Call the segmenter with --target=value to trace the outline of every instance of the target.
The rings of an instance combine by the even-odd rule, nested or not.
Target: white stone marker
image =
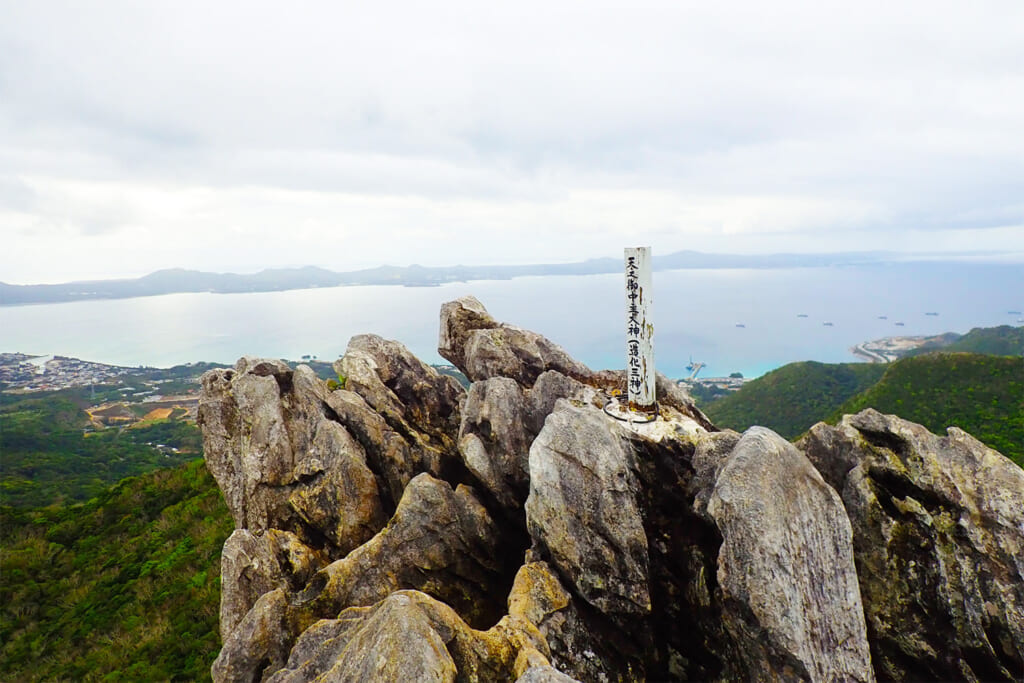
[[[627,322],[627,367],[628,406],[631,411],[652,414],[657,410],[655,387],[656,383],[653,346],[652,300],[653,296],[651,273],[651,247],[624,248]]]

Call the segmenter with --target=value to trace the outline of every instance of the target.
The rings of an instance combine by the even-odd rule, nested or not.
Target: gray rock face
[[[921,426],[871,410],[844,417],[839,426],[815,425],[800,444],[841,494],[852,524],[861,589],[872,647],[872,657],[879,678],[913,680],[1019,680],[1024,672],[1024,470],[958,429],[950,428],[947,437],[934,436]]]
[[[403,589],[419,589],[447,602],[473,624],[480,625],[496,620],[503,603],[496,601],[501,578],[497,564],[499,532],[486,511],[465,485],[455,489],[423,472],[411,481],[389,525],[372,539],[342,559],[336,560],[312,576],[302,589],[285,593],[280,589],[263,595],[226,638],[214,669],[216,680],[259,680],[261,667],[267,660],[281,667],[296,639],[307,626],[320,619],[330,618],[352,606],[370,606]],[[277,625],[273,638],[263,635],[267,624]]]
[[[707,510],[719,528],[723,539],[718,560],[718,582],[721,589],[726,627],[738,642],[746,643],[738,652],[751,676],[780,679],[874,681],[853,555],[852,532],[838,495],[826,484],[804,455],[772,431],[754,426],[743,435],[719,473]]]
[[[463,413],[459,439],[459,449],[466,466],[489,491],[507,508],[519,508],[525,499],[528,486],[528,456],[530,440],[526,427],[527,410],[522,389],[513,379],[497,377],[474,383],[469,390]]]
[[[614,422],[595,408],[577,408],[564,401],[558,404],[530,449],[530,492],[526,503],[527,525],[534,540],[550,554],[551,560],[563,576],[572,577],[575,588],[588,603],[607,614],[645,614],[649,609],[647,541],[635,497],[638,489],[633,455]]]
[[[344,558],[329,565],[316,576],[302,598],[304,605],[319,616],[332,614],[352,605],[371,605],[397,590],[408,588],[424,591],[454,607],[470,623],[480,626],[497,619],[504,603],[503,596],[496,595],[501,580],[498,563],[500,533],[491,516],[468,487],[460,485],[453,490],[449,484],[424,473],[412,479],[389,525],[372,539]]]
[[[562,682],[575,680],[554,670],[538,648],[547,649],[535,629],[528,623],[508,616],[488,631],[474,631],[448,606],[416,591],[397,591],[372,607],[346,609],[335,619],[319,621],[308,629],[292,650],[286,667],[267,679],[273,683],[296,683],[313,680],[366,681],[511,681],[522,671],[525,680]]]
[[[509,596],[509,616],[535,625],[550,651],[550,663],[561,672],[570,672],[581,681],[619,681],[644,680],[642,664],[630,658],[627,641],[631,639],[619,625],[602,618],[599,613],[586,611],[586,605],[566,589],[550,566],[544,561],[528,561],[519,570]],[[547,675],[546,670],[533,675]]]
[[[275,528],[294,531],[308,545],[322,546],[325,542],[344,554],[368,539],[386,523],[374,475],[366,465],[364,451],[342,426],[330,418],[326,388],[308,367],[300,366],[294,373],[283,362],[242,358],[232,370],[215,370],[204,375],[198,420],[204,434],[204,449],[207,465],[222,490],[237,527],[256,533]]]
[[[524,672],[523,675],[516,679],[516,683],[570,683],[576,680],[551,666],[543,666],[533,667]]]
[[[1010,680],[1024,670],[1024,471],[956,429],[939,438],[912,424],[868,411],[832,427],[817,425],[797,448],[767,430],[717,431],[680,388],[659,376],[659,419],[649,424],[620,423],[601,410],[625,379],[622,371],[591,372],[541,336],[494,320],[469,296],[443,306],[439,350],[474,381],[468,391],[417,360],[400,344],[369,335],[354,338],[336,367],[344,388],[331,391],[306,368],[291,371],[281,362],[243,358],[234,369],[205,374],[200,409],[208,466],[221,486],[238,528],[225,545],[222,561],[222,650],[211,671],[215,681],[440,680],[448,681],[835,680],[911,679]]]
[[[345,379],[344,388],[362,396],[370,407],[384,418],[387,423],[410,442],[417,445],[425,458],[429,457],[429,472],[438,476],[444,467],[446,458],[457,459],[456,440],[460,423],[460,406],[466,392],[454,378],[441,374],[412,355],[402,344],[373,335],[359,335],[351,339],[345,354],[335,365],[336,372]]]
[[[545,370],[555,370],[571,377],[580,378],[589,376],[590,370],[570,357],[561,347],[535,333],[507,325],[498,328],[474,331],[469,337],[465,350],[465,374],[473,381],[499,376],[512,377],[525,386],[531,386]]]
[[[279,683],[310,681],[322,676],[327,680],[346,681],[455,681],[457,671],[455,663],[445,646],[445,641],[433,626],[431,616],[412,594],[395,593],[373,608],[352,608],[341,613],[338,619],[319,622],[309,629],[293,649],[286,668],[273,675],[268,681]]]
[[[303,544],[296,535],[273,528],[255,535],[245,529],[236,529],[225,543],[221,559],[221,575],[222,585],[220,619],[221,639],[225,640],[245,614],[252,608],[259,597],[277,588],[297,590],[304,586],[314,573],[327,564],[326,555]]]
[[[527,402],[526,428],[531,442],[542,429],[546,419],[554,410],[556,402],[560,399],[568,399],[576,405],[588,404],[603,408],[608,397],[598,389],[553,370],[547,370],[540,375],[528,393]]]
[[[438,350],[439,354],[453,363],[465,374],[462,364],[466,355],[465,346],[473,331],[497,328],[500,324],[489,314],[483,304],[473,296],[465,296],[456,300],[443,304],[441,308]]]
[[[401,498],[406,486],[418,472],[438,470],[440,458],[435,450],[426,452],[414,442],[410,444],[401,434],[393,429],[382,416],[373,410],[360,395],[350,391],[336,390],[329,394],[326,401],[333,414],[363,449],[368,467],[376,474],[379,490],[386,507],[392,509]]]
[[[496,377],[510,377],[526,387],[530,387],[545,370],[554,370],[573,378],[582,379],[592,375],[590,370],[567,354],[561,347],[540,335],[511,325],[498,323],[489,315],[481,303],[473,297],[463,297],[442,307],[438,352],[450,361],[473,382]]]

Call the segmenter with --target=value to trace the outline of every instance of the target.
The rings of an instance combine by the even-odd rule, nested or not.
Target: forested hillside
[[[221,548],[233,525],[220,493],[201,459],[125,480],[84,504],[58,505],[31,510],[0,507],[0,669],[3,680],[131,681],[208,680],[209,668],[219,649],[218,616],[220,594],[219,563]]]
[[[129,429],[110,429],[84,433],[89,421],[86,413],[68,397],[66,391],[49,396],[17,399],[6,395],[0,412],[0,505],[41,507],[59,501],[82,502],[128,476],[136,476],[160,467],[176,466],[201,455],[201,436],[197,427],[192,423],[164,420],[144,422]]]
[[[902,359],[886,366],[886,372],[876,385],[842,405],[831,417],[835,419],[844,413],[853,413],[868,407],[922,424],[935,433],[943,434],[948,426],[959,427],[1024,467],[1024,358],[981,354],[940,352]]]
[[[749,382],[736,392],[702,407],[704,411],[716,425],[742,431],[753,425],[767,426],[789,439],[795,438],[815,423],[827,417],[848,399],[874,384],[883,375],[885,365],[858,363],[830,364],[808,361],[788,364]]]
[[[1009,356],[1019,356],[1024,353],[1024,326],[1017,327],[1006,325],[996,327],[986,328],[975,328],[952,343],[939,347],[926,344],[905,354],[909,356],[920,355],[937,350],[948,352],[967,352]]]

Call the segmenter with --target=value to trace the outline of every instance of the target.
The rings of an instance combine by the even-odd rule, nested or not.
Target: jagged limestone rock
[[[473,383],[469,390],[463,411],[459,439],[459,449],[466,466],[502,505],[509,509],[520,508],[526,497],[528,486],[528,455],[531,439],[526,429],[527,409],[522,389],[513,379],[496,377]]]
[[[852,532],[838,495],[828,486],[802,453],[772,431],[755,426],[745,432],[720,470],[707,510],[719,528],[723,540],[718,559],[718,576],[726,628],[738,643],[737,652],[750,676],[767,680],[874,681],[853,555]]]
[[[555,370],[547,370],[541,374],[528,392],[527,399],[527,416],[525,426],[530,435],[531,442],[541,430],[548,415],[553,412],[556,402],[560,399],[568,399],[577,404],[589,404],[603,408],[609,397],[600,390],[563,374]]]
[[[332,416],[324,383],[305,365],[293,371],[281,361],[242,358],[232,370],[213,370],[203,375],[203,392],[199,404],[198,421],[203,430],[205,460],[222,491],[237,526],[256,533],[276,528],[295,532],[306,544],[318,547],[329,545],[343,554],[373,536],[386,522],[374,476],[366,464],[364,450]]]
[[[369,467],[378,476],[378,486],[389,507],[393,508],[401,498],[405,488],[416,474],[435,470],[434,474],[438,474],[440,458],[436,450],[423,449],[419,441],[413,439],[411,443],[401,434],[393,429],[384,418],[370,407],[361,395],[345,390],[336,390],[329,393],[326,402],[338,420],[362,447]]]
[[[632,639],[633,635],[623,631],[621,626],[591,609],[565,588],[550,566],[544,561],[530,561],[522,566],[516,576],[508,601],[509,615],[526,621],[536,626],[550,652],[550,663],[561,672],[570,674],[582,681],[625,681],[644,680],[642,664],[621,650],[631,650],[626,642]]]
[[[869,409],[843,418],[839,426],[815,425],[799,444],[841,494],[852,524],[860,582],[876,671],[880,679],[1017,681],[1024,673],[1024,472],[1011,461],[955,427],[945,436],[935,436],[919,425]]]
[[[713,681],[745,680],[750,677],[737,665],[736,643],[724,627],[717,575],[719,551],[722,541],[718,527],[706,510],[718,473],[740,437],[734,432],[693,433],[689,428],[665,430],[668,424],[652,423],[648,425],[635,425],[630,432],[630,446],[635,453],[641,485],[638,501],[648,542],[649,567],[652,607],[648,640],[641,643],[645,670],[650,680],[690,680]]]
[[[707,506],[720,472],[741,437],[737,432],[729,430],[711,433],[698,440],[694,445],[693,453],[690,459],[690,467],[693,471],[692,478],[688,484],[693,494],[693,508],[698,515],[711,519],[707,512]]]
[[[601,410],[612,392],[623,388],[624,372],[591,372],[541,336],[493,320],[479,302],[470,297],[444,305],[440,350],[474,381],[468,393],[413,357],[402,345],[369,335],[354,338],[337,368],[345,388],[331,392],[304,367],[291,373],[281,362],[242,359],[235,369],[207,374],[200,413],[210,464],[240,528],[224,547],[224,647],[211,671],[216,681],[415,679],[564,681],[713,680],[871,680],[868,637],[879,678],[1004,678],[1021,663],[1021,473],[962,433],[926,439],[910,424],[864,413],[835,428],[816,427],[802,445],[830,483],[843,493],[846,510],[803,455],[768,430],[718,433],[680,388],[659,376],[659,419],[649,424],[618,423]]]
[[[302,590],[288,593],[284,599],[274,591],[263,595],[226,639],[214,668],[216,680],[252,680],[259,677],[261,663],[268,661],[283,665],[295,640],[312,622],[333,617],[348,607],[373,605],[400,589],[418,589],[452,605],[470,624],[479,625],[496,622],[502,610],[499,535],[495,523],[467,486],[452,487],[423,472],[408,485],[393,518],[383,530],[362,546],[314,574]],[[271,638],[261,636],[264,624],[275,623],[289,632]]]
[[[465,347],[471,333],[477,330],[497,328],[501,325],[488,312],[482,303],[473,296],[466,296],[443,304],[440,313],[438,353],[443,357],[449,360],[465,374],[463,366],[466,354]]]
[[[496,322],[476,298],[469,296],[442,305],[438,353],[450,361],[473,382],[499,376],[512,378],[525,387],[530,387],[545,370],[555,370],[573,378],[585,378],[592,374],[588,368],[574,359],[562,348],[539,334],[510,325]]]
[[[399,342],[385,340],[376,335],[359,335],[352,338],[343,357],[335,363],[335,370],[345,379],[344,388],[358,394],[397,431],[433,457],[427,470],[436,476],[441,472],[447,458],[457,458],[456,448],[460,419],[460,405],[465,397],[465,390],[454,378],[441,374],[415,357]]]
[[[277,588],[300,590],[316,571],[328,563],[324,552],[307,547],[297,536],[289,532],[272,529],[254,534],[245,529],[236,529],[224,544],[221,560],[221,582],[220,633],[223,642],[261,595]]]
[[[342,612],[336,620],[319,622],[309,629],[293,650],[286,667],[268,679],[268,683],[296,683],[313,680],[319,677],[334,681],[456,681],[456,664],[445,646],[445,641],[434,626],[431,616],[411,594],[399,592],[393,594],[373,608],[351,608]]]
[[[578,408],[562,399],[529,450],[530,492],[526,503],[527,525],[534,542],[544,550],[560,573],[573,581],[575,588],[586,601],[606,614],[646,614],[649,610],[647,541],[635,498],[637,490],[636,463],[615,422],[594,407]]]
[[[425,680],[510,681],[522,675],[544,676],[536,680],[573,681],[569,676],[558,677],[550,665],[548,648],[544,637],[528,616],[543,617],[552,606],[534,584],[517,579],[512,595],[518,596],[518,603],[509,598],[509,613],[484,632],[472,629],[453,609],[420,591],[396,590],[371,606],[345,608],[334,618],[314,620],[287,607],[280,590],[264,595],[240,630],[265,649],[250,651],[225,648],[214,667],[216,680],[264,680],[275,683],[295,683],[314,680],[384,680],[388,681]],[[289,651],[287,641],[273,637],[274,625],[286,630],[296,623],[308,624]],[[538,607],[531,600],[539,595],[542,604]]]
[[[212,679],[218,682],[247,683],[261,680],[286,666],[288,655],[297,633],[301,633],[309,624],[295,622],[289,609],[289,592],[284,587],[278,587],[260,596],[252,607],[223,640],[223,646],[211,668]]]
[[[538,334],[509,325],[504,325],[498,328],[474,331],[469,337],[466,346],[465,375],[473,381],[498,376],[511,377],[525,386],[531,386],[545,370],[555,370],[572,377],[587,377],[591,372],[584,365],[574,360],[558,345]]]
[[[378,535],[344,558],[327,566],[314,578],[302,600],[319,614],[329,614],[349,606],[373,604],[395,590],[410,588],[421,590],[447,602],[472,624],[480,625],[497,619],[503,600],[494,594],[501,582],[499,561],[501,533],[491,516],[467,486],[453,487],[423,472],[411,481],[392,519]]]
[[[311,680],[354,681],[513,681],[521,672],[528,680],[573,681],[569,676],[558,677],[539,648],[547,650],[543,640],[532,624],[507,616],[486,632],[473,630],[448,606],[418,591],[397,591],[372,607],[348,608],[335,619],[320,621],[311,626],[293,648],[286,667],[269,678],[267,683],[298,683]]]
[[[525,672],[516,681],[516,683],[572,683],[575,679],[561,672],[549,665],[545,666],[532,667]]]

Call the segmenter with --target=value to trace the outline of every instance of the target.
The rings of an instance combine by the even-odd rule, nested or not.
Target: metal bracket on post
[[[628,405],[624,406],[614,399],[604,408],[608,415],[624,421],[641,423],[654,421],[657,417],[656,382],[653,347],[653,336],[654,332],[652,314],[653,294],[651,272],[651,247],[639,247],[624,249],[626,304],[626,376]]]

